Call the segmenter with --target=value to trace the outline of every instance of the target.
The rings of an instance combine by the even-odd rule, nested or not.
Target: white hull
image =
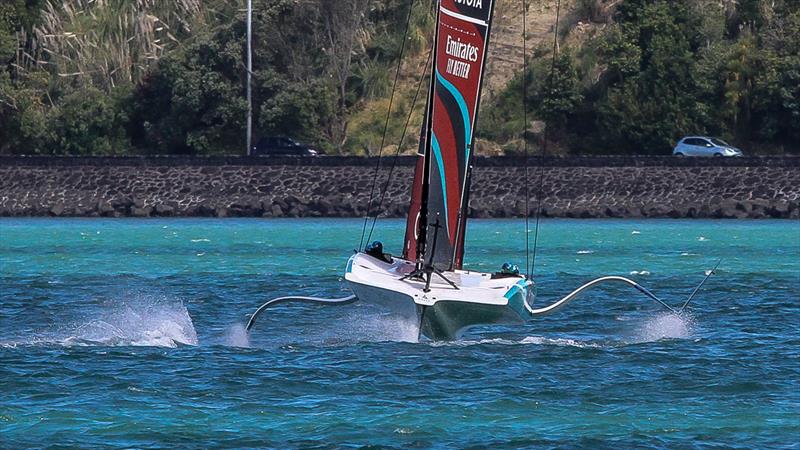
[[[378,305],[405,321],[413,321],[419,324],[421,334],[436,340],[457,339],[467,328],[478,325],[513,323],[521,323],[530,317],[527,299],[532,290],[533,283],[520,276],[494,277],[490,274],[459,270],[443,273],[458,287],[455,288],[434,274],[428,292],[424,292],[425,282],[420,279],[401,279],[414,270],[414,263],[396,257],[391,264],[362,253],[356,253],[348,262],[345,277],[354,293],[360,300]]]
[[[389,263],[358,252],[348,260],[345,277],[355,295],[339,298],[327,298],[292,296],[274,298],[261,305],[251,317],[246,327],[248,331],[254,326],[257,317],[271,306],[288,302],[305,302],[327,304],[348,304],[358,300],[378,305],[404,323],[417,324],[420,334],[435,340],[455,340],[469,327],[480,325],[520,323],[532,318],[546,315],[557,311],[576,298],[581,293],[597,285],[610,282],[623,283],[631,286],[672,313],[679,314],[684,310],[697,292],[717,267],[707,272],[705,277],[679,309],[671,307],[648,290],[632,280],[618,276],[606,276],[589,281],[559,300],[544,307],[533,308],[533,282],[520,276],[507,276],[460,270],[444,272],[444,276],[454,283],[455,287],[434,275],[429,290],[425,291],[425,282],[418,278],[403,279],[416,268],[413,263],[396,257]]]

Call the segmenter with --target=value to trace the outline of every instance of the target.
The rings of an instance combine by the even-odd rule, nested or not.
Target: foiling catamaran
[[[614,282],[627,284],[675,314],[684,309],[714,270],[707,271],[706,276],[680,308],[673,308],[633,280],[619,276],[606,276],[589,281],[561,299],[545,307],[533,308],[534,283],[529,274],[520,274],[516,266],[507,264],[497,273],[484,273],[462,269],[470,183],[472,169],[474,135],[494,4],[493,0],[437,0],[437,17],[425,118],[421,132],[420,149],[415,167],[402,256],[393,257],[383,252],[382,244],[376,241],[351,256],[346,264],[345,278],[354,295],[335,299],[290,296],[271,299],[254,312],[245,328],[251,330],[258,316],[269,307],[283,302],[312,302],[330,304],[346,304],[358,301],[374,303],[405,322],[418,324],[420,334],[434,340],[455,340],[468,328],[479,325],[522,323],[556,311],[586,290],[601,283]]]

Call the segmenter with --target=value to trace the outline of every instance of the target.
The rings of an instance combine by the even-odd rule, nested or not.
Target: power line
[[[402,146],[418,97],[425,74],[433,53],[433,48],[431,47],[426,58],[426,62],[418,79],[416,91],[411,104],[396,152],[382,191],[379,200],[373,220],[370,231],[367,238],[367,242],[369,242],[375,227],[382,204],[390,183],[393,171],[394,171]]]
[[[360,241],[358,248],[359,250],[363,248],[367,225],[370,215],[372,202],[380,168],[382,151],[384,146],[391,114],[394,98],[402,61],[414,5],[414,0],[412,0],[408,12],[405,29],[401,42],[395,75],[384,125],[377,161],[374,172],[363,226]]]

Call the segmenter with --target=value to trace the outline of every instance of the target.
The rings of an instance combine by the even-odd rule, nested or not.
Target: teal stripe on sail
[[[444,164],[443,159],[439,145],[436,135],[432,133],[431,137],[431,147],[433,151],[437,164],[440,175],[444,208],[445,222],[446,226],[448,222],[447,199],[447,194],[445,172]]]
[[[470,120],[467,106],[465,101],[458,89],[443,77],[437,69],[436,74],[437,80],[447,89],[456,101],[461,112],[463,123],[464,121],[465,139],[465,149],[466,161],[469,161],[469,151],[471,132]]]

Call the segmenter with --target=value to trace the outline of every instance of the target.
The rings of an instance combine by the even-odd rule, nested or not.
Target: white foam
[[[564,338],[547,338],[540,336],[528,336],[520,340],[497,338],[474,340],[442,341],[434,341],[429,344],[435,347],[442,346],[466,346],[491,344],[496,345],[544,345],[566,347],[589,348],[601,348],[602,346],[596,343]]]
[[[664,339],[684,339],[690,337],[692,331],[693,323],[691,317],[686,314],[678,314],[667,312],[650,318],[645,321],[639,328],[634,337],[634,343],[652,342]]]
[[[537,336],[529,336],[520,341],[521,344],[547,345],[560,346],[565,346],[581,348],[599,348],[602,346],[596,343],[564,338],[548,338]]]
[[[48,330],[4,345],[35,345],[94,346],[137,346],[174,347],[181,345],[198,345],[197,334],[187,310],[180,301],[172,301],[162,298],[140,296],[129,300],[112,302],[85,319],[53,330]]]
[[[631,275],[643,275],[645,276],[651,274],[652,273],[646,270],[637,271],[635,270],[628,273]]]
[[[405,320],[402,316],[360,308],[339,317],[333,325],[320,323],[318,327],[310,327],[299,334],[279,336],[272,340],[272,345],[278,344],[292,349],[291,345],[301,342],[312,345],[337,346],[366,342],[398,342],[417,343],[419,339],[419,326],[416,320]],[[259,347],[262,343],[258,331],[251,343],[243,327],[232,326],[228,331],[224,341],[225,345],[244,347]]]
[[[591,254],[596,253],[592,250],[581,250],[576,252],[578,253],[576,254]]]
[[[225,345],[235,347],[249,348],[250,346],[249,336],[245,326],[240,323],[236,323],[229,327],[226,333],[225,340]]]
[[[389,341],[394,342],[418,342],[419,332],[419,327],[416,320],[405,320],[400,316],[388,314],[365,314],[361,312],[354,312],[347,318],[346,322],[341,324],[337,333],[339,337],[348,340],[379,342]]]

